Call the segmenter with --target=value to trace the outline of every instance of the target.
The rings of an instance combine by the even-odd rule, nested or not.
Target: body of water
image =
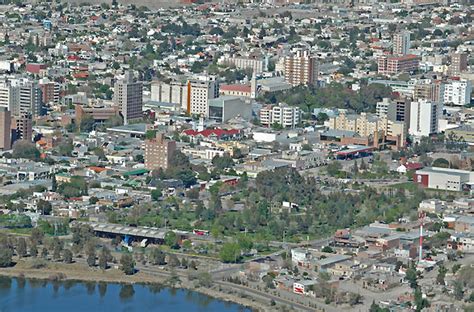
[[[162,311],[170,311],[174,312],[183,311],[189,312],[198,311],[208,312],[219,311],[227,312],[240,311],[251,311],[239,305],[222,301],[188,290],[166,288],[158,285],[128,285],[122,284],[67,281],[61,282],[52,282],[29,279],[21,279],[0,277],[0,312],[66,312],[121,311],[125,312]]]

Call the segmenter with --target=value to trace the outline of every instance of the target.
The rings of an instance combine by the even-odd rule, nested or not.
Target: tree
[[[432,164],[433,167],[448,168],[449,168],[450,164],[449,161],[443,158],[438,158],[434,160]]]
[[[230,168],[234,166],[234,164],[233,159],[228,155],[226,154],[221,157],[222,156],[216,155],[212,160],[212,164],[219,170],[223,170],[227,168]]]
[[[334,250],[329,246],[324,246],[321,250],[322,252],[327,253],[334,253]]]
[[[172,231],[168,231],[165,235],[164,242],[165,240],[165,244],[173,248],[178,249],[179,247],[178,240],[178,236]]]
[[[96,248],[95,243],[91,242],[88,242],[85,248],[85,252],[87,257],[87,264],[91,267],[95,266],[96,264]]]
[[[81,117],[80,125],[79,125],[81,132],[90,132],[94,129],[95,121],[90,115],[85,115],[82,119]]]
[[[156,189],[151,191],[151,197],[153,201],[159,201],[162,195],[162,190],[160,189]]]
[[[1,247],[0,250],[0,267],[7,267],[11,266],[12,262],[13,252],[10,248],[6,247]]]
[[[64,249],[63,254],[63,260],[64,262],[69,264],[73,262],[73,255],[71,251],[72,250],[66,249]]]
[[[50,215],[52,210],[52,204],[48,201],[46,201],[42,199],[40,199],[37,204],[37,210],[43,215]]]
[[[36,258],[38,254],[38,249],[36,243],[32,242],[30,246],[30,256]]]
[[[13,150],[12,157],[17,159],[20,158],[28,159],[36,161],[39,160],[40,156],[40,151],[36,148],[35,144],[32,143],[25,140],[19,140],[21,141],[16,141],[13,146]]]
[[[56,175],[53,175],[52,178],[52,186],[51,190],[54,192],[58,191],[57,190],[57,184]]]
[[[228,242],[223,245],[221,249],[219,254],[222,261],[226,263],[236,263],[240,260],[241,254],[241,250],[239,244],[235,243]]]
[[[109,253],[105,246],[103,247],[99,255],[99,266],[102,270],[106,270],[108,267],[108,263]]]
[[[438,270],[438,274],[436,280],[437,284],[441,285],[445,285],[445,276],[448,270],[443,266],[441,265]]]
[[[47,259],[49,253],[46,247],[43,247],[42,249],[41,256],[43,259]]]
[[[335,176],[339,173],[342,168],[342,166],[340,162],[336,161],[333,162],[327,165],[326,169],[327,173],[331,176]]]
[[[417,274],[416,269],[414,265],[412,265],[407,269],[405,279],[408,281],[411,288],[414,289],[418,287],[417,282]]]
[[[454,281],[453,284],[453,294],[456,300],[462,300],[464,296],[464,292],[463,285],[460,281]]]
[[[176,267],[180,266],[180,262],[178,258],[175,254],[170,254],[168,260],[168,264],[172,267]]]
[[[166,264],[165,257],[166,259],[166,256],[164,252],[157,248],[153,248],[150,253],[149,256],[149,261],[154,265],[162,265]]]
[[[123,254],[120,260],[121,268],[123,272],[127,275],[131,275],[135,273],[135,262],[133,258],[132,254],[128,253],[124,253],[126,254]]]
[[[420,311],[429,305],[429,303],[427,299],[423,298],[422,293],[420,287],[416,287],[415,291],[414,292],[414,303],[416,307],[416,311],[418,312]]]
[[[18,240],[17,249],[17,253],[19,257],[25,257],[27,254],[27,246],[25,238],[21,237]]]

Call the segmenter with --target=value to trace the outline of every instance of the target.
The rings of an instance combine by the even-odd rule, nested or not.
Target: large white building
[[[286,128],[294,128],[300,122],[301,118],[301,110],[297,107],[288,106],[288,105],[280,103],[279,105],[275,106],[269,106],[265,107],[260,110],[260,123],[266,126],[270,126],[273,124],[278,124]]]
[[[410,33],[406,31],[398,33],[394,36],[393,41],[393,54],[398,55],[407,55],[409,51],[410,47]]]
[[[188,85],[187,81],[182,82],[180,81],[172,81],[167,83],[160,81],[155,81],[151,83],[151,99],[152,101],[169,103],[176,104],[180,109],[185,110],[187,109],[188,93]]]
[[[202,77],[199,77],[196,79],[188,81],[188,86],[189,98],[186,111],[190,114],[205,116],[209,116],[209,100],[219,97],[219,86],[215,76],[206,76]]]
[[[445,84],[444,93],[444,104],[450,104],[458,106],[461,106],[469,104],[471,100],[472,84],[470,80],[466,79],[459,80],[453,80]]]
[[[30,114],[34,117],[40,115],[42,107],[42,93],[40,87],[36,82],[23,78],[19,79],[8,79],[0,82],[0,107],[5,107],[10,111],[12,115],[17,117],[24,114]]]
[[[441,104],[430,101],[424,100],[420,100],[411,102],[410,107],[410,113],[409,134],[420,137],[423,136],[428,136],[431,134],[438,132],[438,120],[441,115]]]

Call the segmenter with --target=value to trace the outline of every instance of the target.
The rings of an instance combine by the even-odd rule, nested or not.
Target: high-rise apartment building
[[[297,107],[289,106],[285,104],[280,103],[279,105],[273,106],[268,106],[261,109],[259,115],[261,124],[266,126],[270,126],[273,124],[277,124],[282,126],[286,128],[292,128],[296,127],[301,120],[301,110]]]
[[[409,124],[410,110],[410,100],[407,98],[399,98],[395,99],[383,98],[383,100],[377,103],[376,108],[376,113],[377,117],[381,118],[385,118],[389,120],[402,122],[405,123],[408,129]]]
[[[439,103],[443,103],[444,100],[445,84],[440,80],[427,79],[419,81],[415,84],[414,92],[413,96],[414,100],[422,99]]]
[[[441,114],[441,110],[442,106],[438,103],[432,101],[422,100],[412,101],[410,105],[410,119],[409,134],[416,136],[428,136],[431,134],[438,132],[438,121]]]
[[[206,76],[204,77],[197,77],[199,78],[188,81],[188,85],[187,95],[188,95],[186,111],[190,114],[194,115],[209,116],[209,100],[219,97],[219,86],[215,76]]]
[[[42,102],[45,104],[59,104],[60,100],[60,87],[59,83],[46,79],[42,79],[39,81],[39,85],[41,89],[42,93]]]
[[[472,86],[472,82],[468,79],[461,79],[457,80],[453,80],[449,81],[445,84],[444,91],[444,104],[449,104],[457,106],[461,106],[469,104],[471,100]]]
[[[5,107],[0,107],[0,150],[4,151],[7,150],[11,149],[11,114],[9,110]]]
[[[19,116],[25,113],[29,113],[34,116],[38,116],[41,114],[42,106],[42,93],[40,88],[37,83],[23,78],[21,79],[14,79],[2,81],[0,84],[0,107],[7,107],[13,116]]]
[[[21,140],[25,140],[29,142],[33,141],[32,140],[32,117],[31,113],[23,113],[19,116],[15,116],[12,120],[12,127],[15,127],[13,141]]]
[[[144,156],[145,162],[145,167],[150,170],[156,170],[161,168],[165,171],[169,166],[171,160],[176,149],[176,141],[166,139],[162,133],[157,133],[155,138],[151,139],[147,139],[145,142],[145,152]]]
[[[303,49],[298,49],[290,56],[284,57],[284,74],[286,82],[287,82],[293,86],[304,85],[316,85],[318,77],[318,62],[316,58],[311,55],[310,51]]]
[[[453,53],[451,56],[451,63],[449,67],[449,73],[454,76],[458,75],[463,72],[467,70],[468,66],[468,54],[466,53]]]
[[[378,58],[378,73],[385,75],[397,74],[405,72],[412,72],[418,70],[419,66],[419,62],[420,58],[415,55],[405,55],[403,56],[382,56]]]
[[[393,40],[393,54],[403,56],[403,55],[407,55],[409,53],[410,45],[410,32],[405,31],[394,35]]]
[[[143,103],[143,86],[141,82],[134,82],[133,75],[127,71],[123,79],[118,80],[115,84],[114,89],[114,100],[115,104],[120,108],[122,113],[125,125],[129,124],[132,121],[141,119],[143,115],[142,109]]]

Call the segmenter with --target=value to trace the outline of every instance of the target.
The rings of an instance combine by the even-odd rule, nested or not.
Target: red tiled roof
[[[423,164],[421,163],[406,163],[404,166],[409,170],[417,170],[423,168]]]
[[[245,92],[250,93],[251,91],[251,86],[249,85],[243,85],[235,84],[227,85],[225,84],[220,86],[220,90],[225,91],[230,91]]]
[[[183,131],[183,133],[189,136],[196,136],[200,135],[205,137],[214,136],[221,137],[225,135],[235,135],[239,133],[239,130],[233,129],[229,130],[219,129],[206,129],[202,131],[198,131],[191,129]]]

